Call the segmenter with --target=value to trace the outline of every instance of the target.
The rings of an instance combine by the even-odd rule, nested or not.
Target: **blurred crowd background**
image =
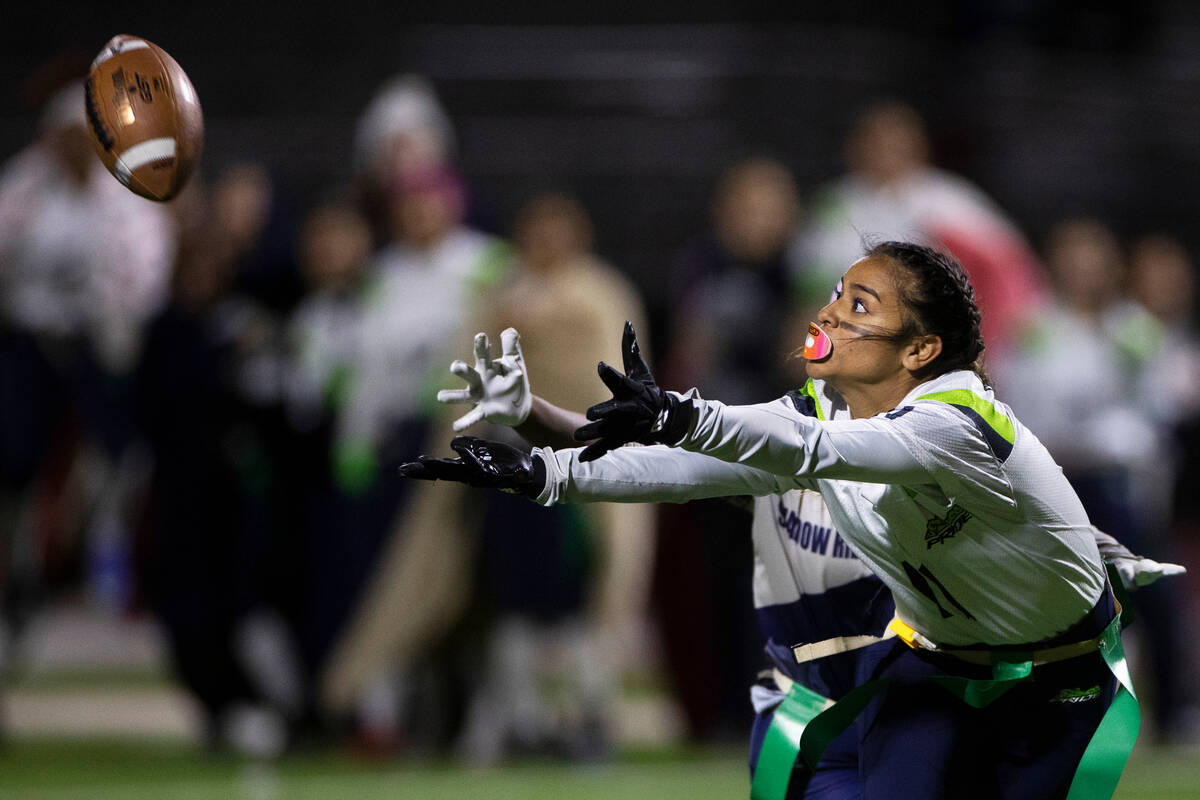
[[[662,384],[734,403],[772,399],[805,379],[794,353],[808,321],[868,239],[917,238],[951,250],[970,272],[984,308],[987,367],[998,393],[1057,456],[1097,524],[1140,553],[1189,565],[1193,574],[1139,591],[1132,641],[1150,737],[1184,743],[1200,738],[1195,612],[1200,604],[1200,344],[1197,327],[1200,180],[1200,12],[1187,3],[969,2],[909,11],[826,11],[781,23],[733,22],[723,5],[697,7],[686,24],[650,15],[585,26],[580,19],[426,8],[347,10],[335,16],[245,4],[229,14],[201,3],[139,16],[77,3],[21,22],[22,41],[0,53],[5,76],[0,129],[0,670],[18,676],[38,616],[65,606],[112,620],[152,621],[172,676],[200,710],[206,747],[268,757],[316,743],[387,757],[436,752],[481,765],[528,753],[590,762],[611,757],[631,723],[629,697],[659,686],[688,740],[741,742],[750,726],[747,688],[764,661],[751,605],[749,516],[728,503],[541,509],[519,498],[398,480],[395,466],[421,453],[448,453],[449,422],[466,409],[437,407],[436,389],[457,387],[448,363],[470,357],[473,332],[519,328],[535,393],[577,411],[605,398],[595,362],[618,363],[621,322],[634,320]],[[160,206],[130,194],[105,172],[87,140],[79,79],[102,44],[118,32],[144,36],[168,50],[191,76],[206,113],[207,143],[201,168],[181,197]]]

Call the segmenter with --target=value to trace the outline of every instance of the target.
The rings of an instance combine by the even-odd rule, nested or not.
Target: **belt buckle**
[[[940,649],[936,644],[916,630],[897,616],[889,623],[889,627],[910,649],[922,649],[936,652]]]

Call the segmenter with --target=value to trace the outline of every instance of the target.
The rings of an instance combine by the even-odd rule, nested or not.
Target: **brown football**
[[[130,190],[151,200],[164,201],[171,199],[182,189],[198,161],[203,145],[203,119],[199,100],[189,79],[177,62],[157,45],[135,36],[119,35],[109,41],[93,62],[85,82],[85,100],[89,131],[96,150],[107,169]]]

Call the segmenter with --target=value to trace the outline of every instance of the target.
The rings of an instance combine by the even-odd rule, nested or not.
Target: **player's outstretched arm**
[[[702,455],[665,447],[622,448],[601,459],[581,464],[579,448],[556,451],[541,447],[530,454],[506,444],[462,435],[451,442],[457,458],[437,458],[424,455],[399,467],[401,476],[424,480],[443,480],[527,495],[541,504],[605,502],[685,502],[700,498],[776,494],[802,485],[798,482],[738,464],[732,464]]]
[[[1151,584],[1163,577],[1177,575],[1186,573],[1186,568],[1180,565],[1165,562],[1161,562],[1132,553],[1114,537],[1093,527],[1093,531],[1101,556],[1106,563],[1111,563],[1118,574],[1125,589],[1132,591],[1139,587]]]

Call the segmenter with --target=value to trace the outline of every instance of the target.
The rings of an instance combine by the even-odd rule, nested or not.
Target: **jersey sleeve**
[[[903,436],[893,420],[886,417],[839,421],[823,421],[797,412],[786,399],[758,405],[730,406],[718,402],[694,399],[695,419],[691,428],[679,446],[688,450],[779,475],[825,479],[838,479],[877,483],[916,483],[929,481],[925,466],[910,449],[909,437]]]
[[[600,502],[684,502],[704,498],[747,495],[762,496],[800,488],[815,488],[812,482],[789,476],[783,476],[742,464],[730,463],[701,454],[662,446],[627,446],[610,451],[600,458],[589,462],[579,462],[580,448],[565,449],[537,448],[533,451],[545,461],[547,469],[547,485],[536,501],[542,504]]]
[[[696,418],[681,448],[777,474],[795,477],[907,485],[937,485],[950,497],[966,491],[977,497],[989,496],[1010,510],[1013,504],[1011,487],[985,435],[971,419],[949,404],[937,402],[917,402],[868,419],[822,421],[796,412],[787,401],[749,406],[733,406],[693,399]]]

